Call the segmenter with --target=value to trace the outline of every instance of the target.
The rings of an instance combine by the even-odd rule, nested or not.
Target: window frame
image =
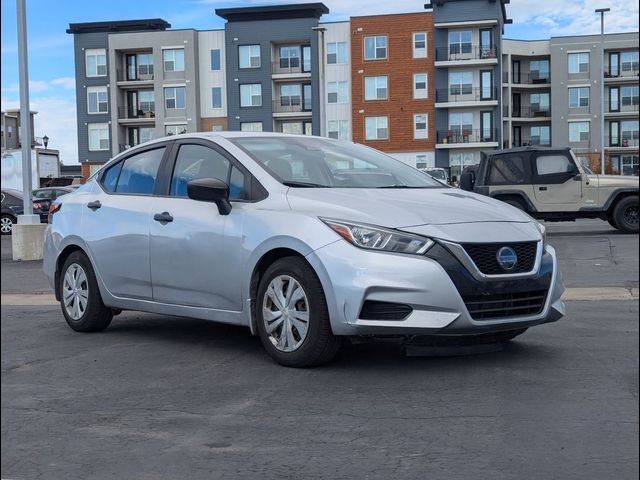
[[[94,49],[85,49],[84,53],[85,55],[85,77],[89,78],[108,77],[108,67],[107,48],[96,48]],[[105,60],[104,66],[105,68],[105,74],[99,74],[99,68],[102,64],[98,64],[98,60],[96,58],[96,74],[89,75],[88,61],[89,57],[101,57],[104,56]],[[90,53],[93,52],[104,52],[103,54],[97,53]]]
[[[210,49],[210,70],[213,71],[221,71],[222,57],[221,50],[219,49]]]
[[[363,83],[364,81],[364,102],[377,101],[389,101],[389,80],[388,75],[371,75],[369,76],[364,76]],[[373,79],[374,81],[375,98],[367,98],[367,79]],[[378,79],[385,78],[385,85],[384,89],[386,95],[380,99],[378,96],[378,91],[382,88],[378,86]]]
[[[428,58],[428,36],[426,31],[420,32],[412,32],[412,58],[417,59]],[[417,35],[424,35],[424,47],[416,47],[416,43],[419,41],[415,39]],[[422,53],[419,55],[416,53]]]
[[[243,45],[238,45],[238,51],[237,49],[238,57],[238,69],[241,70],[258,69],[262,67],[261,51],[262,51],[260,44],[247,44]],[[249,62],[249,66],[242,66],[241,61],[242,57],[241,56],[241,52],[243,48],[249,48],[249,56],[248,58]],[[258,56],[257,54],[258,61],[258,65],[255,66],[251,65],[251,58],[257,58],[252,56],[251,51],[253,47],[258,47]]]
[[[87,106],[86,110],[88,115],[100,115],[109,114],[109,92],[107,86],[89,86],[86,88]],[[90,97],[92,93],[96,93],[96,104],[97,110],[92,112],[90,109],[91,104]],[[106,102],[100,102],[99,97],[100,93],[106,93]],[[100,104],[103,103],[107,106],[105,111],[100,111]]]
[[[258,82],[259,83],[243,83],[238,85],[239,101],[239,108],[245,109],[248,108],[262,108],[263,106],[262,83]],[[242,87],[246,86],[251,87],[260,86],[260,105],[253,105],[253,99],[254,95],[251,88],[250,89],[249,96],[251,100],[252,105],[242,105]]]
[[[186,110],[186,86],[163,86],[164,106],[165,110]],[[174,93],[174,97],[167,97],[167,90],[172,90],[177,91],[177,89],[184,89],[184,107],[178,107],[177,98],[178,100],[177,92]],[[168,107],[166,102],[170,99],[173,99],[175,103],[175,107]]]
[[[571,109],[590,108],[590,87],[586,86],[577,86],[575,87],[568,87],[568,97],[569,103],[568,108]],[[573,91],[577,91],[577,105],[572,105],[572,100],[571,96]],[[586,105],[582,105],[582,101],[586,98]],[[586,89],[587,94],[586,97],[583,94]]]
[[[422,113],[413,113],[413,140],[429,140],[429,116],[427,112]],[[417,116],[424,116],[425,120],[424,122],[425,128],[423,129],[417,129]],[[424,131],[424,136],[417,136],[418,131]]]
[[[222,87],[211,87],[211,108],[214,109],[222,109],[223,107],[223,102]],[[215,92],[216,90],[219,94],[219,104],[217,107],[215,101],[216,97]]]
[[[326,65],[345,65],[349,63],[348,42],[344,41],[338,42],[327,42],[326,47]],[[344,45],[344,61],[340,61],[340,45]],[[335,55],[336,62],[330,62],[329,60],[329,55]],[[335,46],[335,52],[330,52],[331,46]]]
[[[428,73],[425,72],[421,73],[413,73],[413,100],[424,100],[429,98],[428,85]],[[425,86],[424,89],[417,89],[417,83],[416,76],[424,76],[424,82]],[[424,91],[424,96],[419,96],[416,94],[420,91]]]
[[[186,72],[185,57],[185,48],[181,47],[181,48],[162,48],[163,66],[163,72]],[[182,69],[175,69],[177,63],[176,58],[176,51],[182,51]],[[172,53],[173,59],[171,60],[166,60],[166,54],[170,52]],[[167,68],[167,62],[173,62],[173,69],[169,70]]]
[[[567,52],[567,71],[569,75],[573,75],[588,74],[590,71],[590,63],[591,57],[590,52],[586,51],[580,52]],[[578,70],[571,72],[571,58],[574,56],[578,56],[578,64],[577,62]],[[586,55],[587,59],[586,66],[587,64],[587,68],[584,72],[580,69],[580,65],[584,65],[580,61],[581,56]]]
[[[363,38],[363,61],[375,61],[384,60],[388,59],[389,55],[388,48],[389,47],[388,36],[385,34],[381,35],[368,35]],[[367,58],[367,49],[366,47],[367,39],[374,39],[374,58]],[[385,43],[384,47],[378,47],[378,38],[385,38]],[[379,48],[384,48],[385,53],[384,57],[378,57],[377,53]]]
[[[590,142],[591,138],[591,133],[590,122],[581,120],[582,121],[569,121],[568,124],[568,133],[569,131],[568,139],[569,143],[577,143]],[[571,125],[574,124],[584,124],[588,125],[588,130],[587,130],[589,138],[586,140],[579,139],[577,140],[571,140]],[[583,133],[581,130],[577,133],[581,134]]]
[[[389,115],[372,115],[370,116],[365,116],[364,123],[364,137],[365,141],[389,141],[390,136],[389,127]],[[376,138],[367,138],[367,119],[376,119]],[[377,137],[378,129],[379,131],[378,120],[385,117],[386,121],[386,130],[387,132],[386,137],[382,138]]]
[[[109,151],[111,147],[111,139],[110,124],[107,122],[93,122],[91,123],[87,123],[87,145],[88,151],[93,152],[100,152]],[[107,140],[108,144],[107,148],[91,149],[91,143],[90,138],[91,126],[103,125],[106,126],[107,136]]]

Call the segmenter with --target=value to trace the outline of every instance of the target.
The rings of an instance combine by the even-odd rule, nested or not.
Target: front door
[[[583,180],[574,161],[563,152],[546,152],[537,154],[532,157],[534,176],[533,180],[535,197],[538,203],[543,205],[548,204],[542,211],[561,211],[569,209],[582,201],[583,192],[582,187]]]
[[[198,140],[184,140],[175,144],[172,172],[165,194],[156,198],[149,216],[151,272],[154,302],[235,311],[242,310],[242,234],[244,211],[247,204],[241,202],[248,191],[244,181],[249,175],[227,154],[210,142]],[[230,200],[234,203],[230,215],[221,215],[214,203],[192,200],[187,197],[187,182],[203,178],[215,178],[225,181],[230,187]]]

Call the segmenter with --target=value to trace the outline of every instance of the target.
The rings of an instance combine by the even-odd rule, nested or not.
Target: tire
[[[629,196],[620,200],[616,205],[613,211],[612,219],[617,229],[625,233],[639,233],[639,200],[637,196]]]
[[[286,257],[276,261],[266,270],[259,283],[255,308],[257,328],[262,343],[266,351],[274,360],[282,365],[292,367],[307,367],[321,365],[333,359],[341,347],[341,340],[333,335],[325,297],[321,283],[311,266],[301,257]]]
[[[613,228],[618,229],[618,226],[617,226],[613,217],[609,217],[607,220],[607,221]]]
[[[0,218],[0,231],[1,235],[12,235],[12,226],[16,223],[16,219],[13,215],[7,214],[2,214]]]
[[[63,314],[68,325],[77,332],[96,332],[101,331],[108,327],[113,317],[112,310],[104,305],[100,294],[94,271],[88,258],[83,252],[75,251],[69,255],[62,268],[58,284],[60,302]],[[85,292],[84,296],[81,292]]]

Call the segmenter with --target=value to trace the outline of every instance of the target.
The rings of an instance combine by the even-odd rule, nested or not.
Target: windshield
[[[279,181],[287,186],[305,188],[443,188],[442,184],[436,181],[426,174],[415,169],[376,150],[352,143],[314,137],[294,136],[257,136],[228,138],[235,144],[242,149]]]
[[[446,176],[444,171],[440,170],[427,170],[426,173],[437,179],[442,180],[446,180]]]

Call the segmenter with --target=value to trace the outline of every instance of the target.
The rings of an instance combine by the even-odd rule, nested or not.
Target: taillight
[[[44,210],[43,205],[42,203],[37,202],[33,202],[32,204],[32,208],[35,210]]]
[[[57,203],[52,203],[49,208],[48,213],[48,223],[52,223],[52,219],[53,215],[61,209],[61,204]]]

